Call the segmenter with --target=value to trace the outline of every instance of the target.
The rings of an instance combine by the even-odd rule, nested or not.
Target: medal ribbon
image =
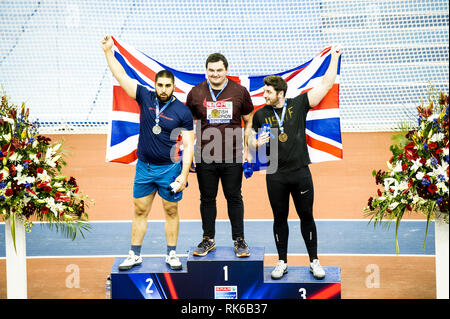
[[[227,77],[226,82],[224,86],[221,91],[217,94],[217,97],[214,93],[208,80],[207,84],[208,82],[208,86],[211,96],[211,97],[213,100],[213,102],[217,102],[217,99],[219,96],[223,91],[226,87],[228,83],[228,79]]]
[[[273,111],[277,120],[279,124],[279,126],[281,133],[284,133],[284,129],[283,126],[286,109],[287,103],[285,100],[285,104],[284,102],[281,118],[281,120],[274,108],[273,107]]]
[[[156,97],[156,101],[155,105],[156,109],[155,114],[155,119],[156,125],[159,125],[159,120],[160,115],[169,105],[172,102],[173,98],[173,96],[162,108],[160,111],[159,105],[159,101]]]

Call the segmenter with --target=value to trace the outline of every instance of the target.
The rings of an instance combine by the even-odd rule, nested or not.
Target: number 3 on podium
[[[304,288],[300,288],[299,290],[300,296],[301,298],[306,299],[306,289]]]

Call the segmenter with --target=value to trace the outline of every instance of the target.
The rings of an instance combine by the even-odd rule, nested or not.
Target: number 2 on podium
[[[153,290],[151,288],[153,284],[153,279],[149,278],[147,278],[146,281],[147,282],[149,283],[146,288],[146,293],[149,294],[153,294]]]

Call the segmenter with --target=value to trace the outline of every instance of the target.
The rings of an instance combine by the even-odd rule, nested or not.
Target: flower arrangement
[[[82,196],[79,192],[79,188],[74,177],[68,178],[59,174],[66,163],[62,157],[63,153],[60,142],[52,144],[50,138],[38,134],[38,125],[29,121],[29,111],[22,102],[21,107],[9,104],[6,95],[1,96],[0,117],[0,219],[11,221],[11,231],[15,246],[15,225],[17,220],[23,220],[27,232],[31,231],[32,220],[47,221],[49,226],[62,231],[67,237],[75,239],[78,232],[84,237],[83,231],[91,228],[87,222],[88,216],[85,210],[87,196]]]
[[[377,191],[377,197],[370,197],[364,210],[366,214],[375,225],[384,218],[396,221],[396,250],[398,255],[398,226],[405,213],[414,212],[420,212],[426,215],[427,222],[424,246],[426,241],[429,221],[437,217],[442,218],[448,225],[449,217],[449,96],[443,93],[437,94],[431,87],[428,97],[427,105],[423,102],[417,107],[418,113],[418,121],[417,126],[395,136],[396,143],[390,146],[392,156],[388,162],[386,171],[380,170],[371,172],[375,178],[376,185],[382,185]]]

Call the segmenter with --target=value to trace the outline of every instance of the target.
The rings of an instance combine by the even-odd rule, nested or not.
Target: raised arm
[[[103,38],[102,43],[102,48],[105,54],[106,59],[109,67],[113,75],[119,83],[120,85],[131,98],[136,99],[137,81],[129,77],[122,66],[118,61],[114,55],[111,49],[114,43],[112,38],[109,34]]]
[[[339,45],[333,45],[331,48],[331,60],[328,69],[324,75],[320,84],[314,87],[314,88],[307,92],[308,96],[309,103],[312,108],[318,105],[332,87],[335,81],[337,73],[337,69],[339,57],[343,51]]]

